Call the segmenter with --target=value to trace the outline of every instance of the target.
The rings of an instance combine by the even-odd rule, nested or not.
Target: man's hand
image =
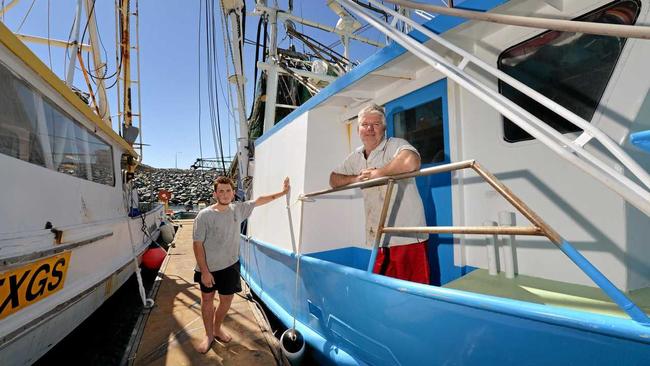
[[[383,176],[381,169],[371,168],[367,169],[362,170],[358,177],[358,181],[365,181],[377,178]]]
[[[283,188],[282,192],[283,194],[287,194],[289,192],[290,188],[290,182],[289,177],[286,177],[284,180],[283,184]]]
[[[201,281],[203,285],[209,288],[213,287],[215,283],[214,284],[214,279],[212,275],[209,271],[204,271],[206,272],[201,272]]]

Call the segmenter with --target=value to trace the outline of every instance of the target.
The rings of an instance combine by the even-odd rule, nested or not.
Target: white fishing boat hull
[[[151,242],[157,239],[164,216],[163,207],[159,205],[148,208],[142,214],[128,182],[127,169],[137,156],[133,148],[103,121],[0,22],[0,191],[0,303],[0,357],[2,364],[11,365],[31,364],[53,347],[91,314],[133,274],[143,252]]]
[[[151,238],[158,238],[163,206],[159,206],[146,214],[147,231],[152,230],[145,238],[142,229],[142,221],[140,217],[116,219],[111,222],[98,223],[69,230],[80,234],[78,243],[87,242],[73,249],[60,251],[55,254],[41,250],[40,254],[50,258],[60,253],[66,254],[69,261],[66,268],[64,287],[55,293],[8,316],[0,322],[0,356],[6,365],[19,365],[30,364],[36,361],[72,331],[96,310],[132,276],[142,254],[151,242]],[[3,239],[0,243],[5,247],[9,245],[10,239]],[[45,232],[42,237],[52,240],[52,233]],[[29,237],[11,239],[15,243],[29,239]],[[40,261],[36,260],[25,263],[29,265]],[[116,309],[116,311],[130,311],[127,309]],[[138,297],[138,293],[134,292],[131,296]],[[132,237],[135,241],[132,245]]]

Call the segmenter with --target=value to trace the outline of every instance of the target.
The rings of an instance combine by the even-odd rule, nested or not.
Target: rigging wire
[[[29,15],[31,11],[36,0],[33,0],[30,5],[20,24],[15,33],[19,33],[21,29]]]
[[[214,0],[207,0],[206,5],[206,43],[208,83],[208,90],[210,110],[210,114],[213,142],[215,151],[215,155],[222,157],[221,161],[224,173],[226,170],[223,160],[223,149],[221,135],[221,126],[219,100],[216,81],[219,76],[216,71],[215,63],[216,57],[216,29],[214,17],[215,6],[214,5]]]
[[[217,55],[217,39],[216,35],[217,31],[216,25],[214,0],[212,0],[212,48],[213,66],[217,73],[213,73],[214,79],[214,93],[216,109],[216,128],[218,133],[219,145],[219,149],[223,171],[226,172],[225,164],[224,160],[223,137],[221,126],[221,119],[220,106],[218,92],[217,88],[221,87],[220,78],[219,61]],[[227,69],[226,74],[227,76]]]
[[[198,91],[198,123],[199,151],[201,160],[203,160],[202,144],[201,117],[202,112],[201,99],[201,81],[202,77],[201,72],[201,43],[202,39],[201,35],[202,17],[203,2],[199,0],[199,6],[198,29]]]
[[[49,64],[50,70],[53,70],[52,61],[50,34],[50,16],[51,0],[47,0],[47,34],[48,50]]]
[[[221,82],[221,78],[217,78],[217,84],[222,95],[224,101],[226,104],[227,111],[233,120],[235,117],[234,113],[231,107],[233,103],[232,104],[232,100],[229,86],[227,86],[228,92],[228,97],[227,97],[223,87],[223,83]],[[218,75],[229,75],[229,69],[227,61],[225,64],[226,69],[224,74],[222,74],[219,66],[220,64],[219,60],[215,55],[216,61],[216,66]],[[226,41],[225,34],[226,34],[224,29],[225,25],[223,20],[219,20],[221,21],[221,33],[223,37],[224,45]],[[226,52],[224,60],[225,58],[226,60],[228,56]]]

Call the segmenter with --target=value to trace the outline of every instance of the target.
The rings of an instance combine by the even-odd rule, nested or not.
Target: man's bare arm
[[[195,240],[193,243],[193,249],[195,256],[201,275],[201,281],[205,287],[210,287],[214,286],[214,279],[211,272],[209,270],[206,260],[205,252],[203,242]]]
[[[196,260],[200,270],[202,273],[206,272],[210,272],[209,271],[206,260],[205,252],[203,244],[203,242],[201,241],[194,240],[193,243],[193,249]]]
[[[334,188],[358,182],[360,181],[360,176],[356,175],[346,175],[333,172],[330,174],[330,178],[329,182],[331,187]]]
[[[283,190],[277,193],[272,194],[258,197],[255,201],[255,207],[261,206],[287,194],[289,192],[290,186],[289,178],[288,177],[284,179],[283,186]]]
[[[370,179],[382,176],[390,176],[415,171],[420,169],[421,163],[420,156],[416,153],[410,150],[401,150],[396,157],[383,167],[374,170],[374,174],[371,175]]]
[[[420,158],[418,154],[410,150],[401,150],[395,158],[382,168],[365,169],[361,171],[360,180],[363,181],[377,178],[385,176],[391,176],[414,171],[419,170],[420,166]]]

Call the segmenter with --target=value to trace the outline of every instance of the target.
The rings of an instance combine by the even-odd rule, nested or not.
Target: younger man
[[[234,293],[241,291],[239,273],[240,269],[239,256],[239,238],[241,222],[250,216],[254,207],[263,205],[287,194],[290,187],[289,178],[285,178],[282,191],[274,194],[260,197],[255,200],[243,202],[233,202],[234,196],[234,183],[229,177],[220,176],[214,183],[214,198],[217,203],[200,211],[194,222],[193,247],[197,263],[195,270],[194,281],[200,284],[201,292],[201,312],[206,333],[206,337],[199,346],[198,351],[204,353],[208,351],[215,338],[221,342],[226,343],[233,339],[221,327],[233,300]],[[219,291],[219,305],[215,312],[213,301],[215,296],[215,291]]]

